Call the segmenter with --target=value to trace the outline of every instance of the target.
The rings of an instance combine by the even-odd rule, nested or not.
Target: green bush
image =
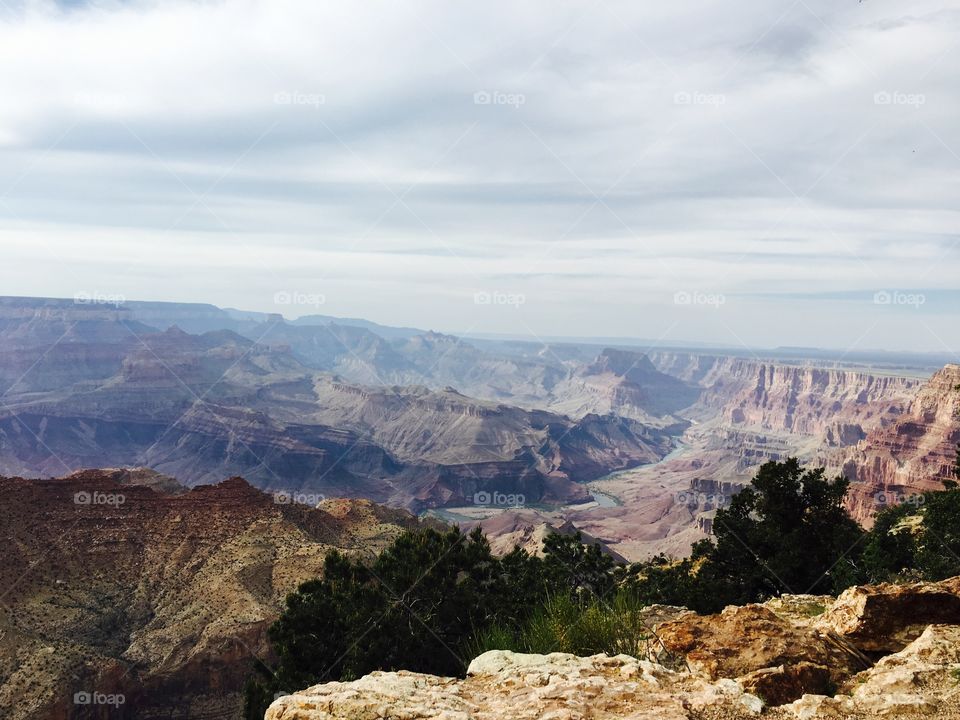
[[[408,670],[443,675],[461,675],[472,657],[491,649],[546,653],[646,655],[652,632],[644,625],[643,607],[656,603],[682,605],[699,612],[715,612],[727,605],[760,601],[784,593],[836,593],[857,582],[914,577],[933,580],[960,574],[960,490],[949,482],[945,491],[925,494],[919,508],[907,504],[880,512],[873,530],[866,534],[847,514],[843,505],[849,481],[826,478],[824,469],[805,470],[796,459],[762,465],[752,483],[715,515],[714,538],[696,543],[689,558],[676,560],[662,556],[630,566],[618,565],[596,545],[584,546],[581,535],[548,537],[542,560],[519,549],[495,559],[482,532],[421,530],[405,533],[371,563],[333,552],[326,559],[323,577],[304,584],[287,598],[285,610],[269,633],[279,663],[272,669],[259,662],[260,679],[249,684],[246,695],[246,717],[260,719],[273,694],[331,680],[353,679],[375,670]]]
[[[625,583],[641,600],[685,606],[699,612],[717,612],[727,605],[757,602],[785,593],[836,593],[859,581],[863,575],[856,562],[864,531],[849,517],[843,505],[849,482],[841,477],[829,480],[823,469],[805,470],[795,458],[780,462],[768,462],[759,469],[751,485],[735,496],[728,507],[718,510],[713,523],[714,537],[696,544],[689,559],[674,562],[662,556],[627,569]]]
[[[919,502],[888,508],[877,515],[874,526],[868,536],[863,555],[864,568],[869,581],[876,582],[912,579],[939,580],[960,574],[960,489],[949,489],[944,491],[923,493]]]
[[[499,624],[478,634],[470,646],[472,653],[478,655],[489,650],[511,650],[517,652],[546,654],[557,652],[586,656],[602,653],[613,655],[625,654],[640,657],[645,656],[651,633],[644,621],[642,610],[646,606],[633,593],[620,591],[607,602],[596,598],[575,598],[565,594],[551,596],[541,607],[535,610],[524,625],[516,631]]]
[[[246,692],[246,717],[260,718],[275,693],[333,680],[354,679],[375,670],[407,670],[448,676],[462,674],[471,658],[469,645],[478,634],[496,627],[515,634],[530,615],[550,597],[576,597],[609,591],[613,586],[613,562],[596,547],[585,548],[580,535],[549,538],[544,560],[517,549],[500,559],[492,556],[488,542],[479,529],[466,536],[456,528],[444,533],[429,529],[404,533],[371,563],[331,552],[325,561],[323,578],[307,582],[287,597],[285,610],[270,630],[271,643],[279,661],[274,669],[258,663],[260,679],[251,683]]]

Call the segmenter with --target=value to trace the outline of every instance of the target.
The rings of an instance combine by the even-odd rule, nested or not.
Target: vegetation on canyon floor
[[[547,537],[542,559],[517,548],[504,557],[495,557],[479,528],[466,536],[455,528],[446,532],[428,529],[407,532],[372,562],[333,552],[326,559],[323,578],[306,583],[288,597],[285,611],[269,632],[277,660],[275,668],[258,663],[260,678],[249,683],[246,693],[246,716],[259,719],[275,695],[322,682],[356,678],[375,670],[407,670],[448,676],[462,675],[471,657],[491,648],[533,652],[643,654],[651,638],[641,611],[650,604],[682,605],[701,613],[717,612],[727,605],[762,601],[783,594],[836,594],[855,584],[887,581],[938,580],[960,574],[960,490],[954,482],[878,513],[873,530],[865,531],[847,515],[843,505],[849,481],[827,478],[823,469],[806,469],[795,459],[762,465],[752,483],[716,515],[713,538],[696,543],[689,558],[677,561],[662,555],[642,564],[618,565],[596,545],[585,546],[580,535]]]

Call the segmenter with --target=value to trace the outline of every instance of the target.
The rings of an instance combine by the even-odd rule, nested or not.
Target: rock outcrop
[[[786,364],[734,357],[668,353],[651,353],[651,359],[659,370],[705,388],[699,400],[691,410],[692,416],[704,419],[720,414],[726,424],[816,437],[829,447],[859,441],[867,431],[904,411],[919,387],[920,381],[910,378],[859,371]]]
[[[852,647],[795,619],[781,616],[763,605],[749,605],[742,607],[731,607],[716,616],[689,616],[660,626],[657,630],[659,640],[668,652],[684,657],[692,671],[715,680],[723,678],[737,678],[770,704],[782,704],[796,699],[806,692],[825,692],[856,672],[866,668],[862,654]]]
[[[948,365],[936,374],[921,388],[903,416],[872,430],[842,461],[844,474],[853,481],[847,506],[855,518],[868,524],[871,517],[883,507],[927,490],[942,489],[942,480],[951,478],[960,435],[960,365]]]
[[[0,717],[12,720],[56,720],[85,717],[90,709],[112,714],[95,716],[151,720],[235,720],[240,713],[241,693],[256,658],[270,659],[266,630],[280,612],[285,595],[321,573],[325,554],[333,548],[364,554],[384,548],[404,530],[418,526],[417,520],[405,512],[349,500],[325,501],[323,510],[302,503],[312,499],[264,494],[238,478],[188,491],[172,481],[141,470],[86,471],[56,481],[0,478],[0,535],[4,540],[4,559],[0,566],[3,610],[0,614]],[[74,702],[77,692],[125,696],[122,707],[85,707]]]
[[[406,672],[376,672],[354,682],[324,684],[276,700],[266,713],[265,720],[373,720],[391,718],[410,720],[572,720],[576,718],[629,718],[633,720],[690,720],[699,710],[723,710],[728,720],[758,716],[762,702],[731,681],[711,682],[668,670],[660,665],[626,656],[581,658],[568,654],[522,655],[504,651],[491,651],[475,659],[470,665],[465,681]]]
[[[584,658],[564,654],[528,655],[493,650],[473,659],[465,679],[443,678],[407,672],[376,672],[356,681],[328,683],[278,698],[269,708],[265,720],[378,720],[382,718],[413,720],[541,720],[739,720],[758,716],[775,720],[872,720],[876,718],[957,720],[960,716],[960,621],[947,611],[936,611],[933,597],[946,604],[960,602],[960,578],[942,582],[900,587],[889,585],[852,589],[837,599],[825,596],[785,596],[761,604],[728,608],[720,614],[704,617],[676,608],[649,607],[646,620],[655,637],[648,658],[598,655]],[[908,618],[902,617],[915,600],[918,610]]]
[[[792,720],[869,720],[875,718],[925,718],[940,720],[956,720],[960,715],[960,627],[953,625],[929,625],[920,636],[900,652],[884,657],[874,667],[848,680],[834,696],[806,695],[781,709],[782,717]]]
[[[886,584],[854,587],[844,591],[819,619],[818,626],[841,637],[863,651],[873,653],[898,652],[921,635],[926,627],[932,624],[948,624],[960,626],[960,577],[938,583],[917,583],[905,585]]]

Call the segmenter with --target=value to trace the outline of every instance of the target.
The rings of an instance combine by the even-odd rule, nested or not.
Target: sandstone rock
[[[622,718],[632,720],[690,720],[705,710],[731,720],[747,719],[760,713],[760,699],[744,693],[741,685],[728,679],[715,683],[672,672],[656,664],[625,656],[612,657],[604,655],[582,658],[566,654],[526,655],[493,650],[472,661],[465,681],[404,672],[392,673],[376,672],[350,683],[327,683],[276,700],[266,713],[266,720],[379,720],[383,718],[414,720],[575,720]]]
[[[740,682],[746,691],[762,699],[768,706],[779,706],[795,700],[814,688],[824,689],[830,688],[833,682],[833,674],[830,668],[804,661],[793,664],[758,670],[741,677]]]
[[[935,623],[960,624],[960,577],[937,583],[919,583],[907,585],[891,585],[861,586],[850,588],[843,593],[818,620],[817,626],[825,631],[832,631],[863,651],[877,653],[898,652],[921,635],[928,625]]]
[[[729,607],[719,614],[710,616],[689,616],[659,626],[657,634],[667,650],[685,657],[692,671],[713,679],[724,678],[741,678],[747,686],[761,693],[768,703],[775,704],[792,701],[805,693],[825,693],[830,687],[865,667],[863,659],[855,652],[803,622],[795,622],[762,605],[749,605],[742,607]]]
[[[786,716],[798,720],[844,720],[879,717],[957,719],[960,714],[960,626],[931,625],[919,637],[900,652],[881,659],[876,666],[858,675],[843,686],[840,694],[834,697],[807,695],[781,709]]]
[[[956,447],[960,439],[960,394],[955,390],[960,383],[960,365],[951,364],[935,374],[916,394],[906,412],[901,416],[870,431],[864,441],[846,455],[842,464],[844,473],[853,481],[847,500],[848,509],[857,520],[869,525],[874,514],[895,500],[926,491],[942,489],[942,480],[952,478]]]
[[[72,695],[86,690],[126,696],[118,718],[236,720],[254,657],[270,660],[267,629],[280,612],[285,595],[322,572],[324,557],[330,549],[379,551],[404,530],[419,526],[409,513],[343,500],[336,515],[299,504],[282,504],[238,478],[184,492],[154,473],[122,470],[90,471],[67,478],[46,481],[0,478],[0,537],[6,539],[0,581],[8,611],[0,612],[0,716],[5,720],[59,720],[81,716]]]
[[[902,709],[920,709],[934,712],[942,708],[960,705],[960,683],[953,671],[960,669],[960,626],[931,625],[915,640],[900,652],[881,659],[876,666],[858,676],[850,683],[857,686],[852,694],[856,705],[883,714]]]
[[[834,713],[838,713],[841,703],[833,698],[821,695],[806,694],[792,703],[781,708],[781,713],[786,716],[798,720],[818,720],[822,718],[840,717]]]

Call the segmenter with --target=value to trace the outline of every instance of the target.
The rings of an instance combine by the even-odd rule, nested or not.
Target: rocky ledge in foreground
[[[703,618],[680,608],[650,608],[649,622],[656,632],[649,658],[599,655],[583,658],[565,654],[529,655],[493,650],[474,659],[464,680],[405,672],[376,672],[353,682],[323,684],[276,700],[266,713],[266,720],[500,720],[613,720],[736,720],[761,717],[773,720],[864,720],[876,718],[915,718],[960,719],[960,577],[943,582],[851,588],[839,597],[787,596],[761,604],[727,608],[723,613]]]

